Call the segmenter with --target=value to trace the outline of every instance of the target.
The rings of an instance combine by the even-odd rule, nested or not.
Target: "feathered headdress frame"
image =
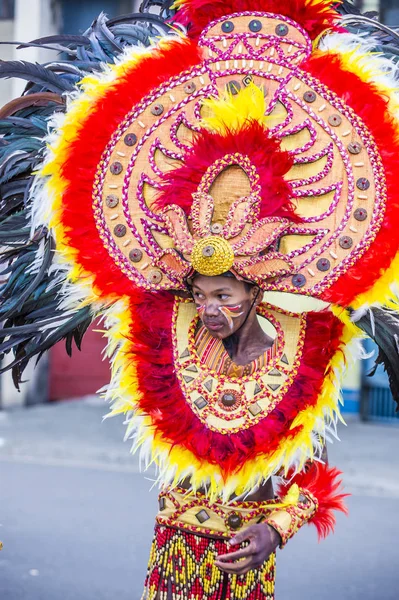
[[[131,284],[154,290],[181,289],[192,264],[191,256],[200,256],[195,265],[209,263],[203,273],[218,274],[240,261],[238,272],[269,290],[311,295],[347,306],[356,304],[367,286],[371,288],[380,276],[379,248],[385,247],[384,261],[388,269],[398,250],[390,230],[398,208],[392,175],[392,148],[396,145],[397,121],[384,97],[388,87],[370,80],[371,73],[363,69],[364,56],[355,57],[345,46],[346,34],[336,34],[345,48],[340,52],[312,52],[308,33],[292,20],[277,13],[236,13],[227,21],[212,21],[198,43],[186,38],[161,42],[154,51],[139,58],[128,56],[106,84],[94,77],[82,83],[85,93],[73,103],[41,175],[50,194],[64,211],[53,210],[52,226],[59,231],[58,241],[83,270],[80,279],[94,278],[96,292],[122,294]],[[272,138],[283,154],[288,154],[292,165],[283,177],[290,187],[290,198],[283,194],[278,214],[270,211],[271,219],[281,219],[277,237],[268,235],[274,221],[264,224],[267,229],[255,228],[266,202],[259,202],[269,183],[259,180],[258,168],[242,145],[239,153],[234,139],[247,126],[247,149],[251,147],[248,123],[256,119],[264,130],[264,138]],[[213,134],[223,138],[227,160],[223,173],[211,164],[189,199],[167,205],[167,181],[186,173],[198,140],[216,128]],[[262,97],[244,112],[252,90],[262,91]],[[355,89],[367,91],[369,103],[359,103]],[[374,119],[369,106],[381,108],[384,118]],[[231,105],[242,118],[241,123],[231,121]],[[140,90],[130,85],[133,77],[142,81]],[[344,86],[349,77],[354,81],[350,89]],[[211,95],[220,96],[218,102],[209,101]],[[89,228],[92,252],[88,253]],[[222,201],[223,191],[231,197]],[[170,199],[177,198],[172,189]]]
[[[177,333],[178,311],[187,307],[165,291],[180,288],[196,249],[198,262],[211,264],[221,239],[233,266],[267,289],[313,295],[345,307],[352,303],[361,324],[366,303],[383,302],[394,279],[399,241],[394,232],[399,210],[394,173],[399,145],[393,74],[383,59],[370,56],[369,46],[340,31],[334,3],[314,0],[254,3],[236,4],[217,4],[186,2],[180,7],[182,19],[192,10],[191,37],[180,36],[161,18],[142,14],[127,32],[125,19],[110,22],[101,17],[83,37],[46,39],[45,45],[64,49],[70,42],[69,61],[46,67],[18,64],[17,73],[32,81],[21,101],[7,106],[0,124],[5,134],[0,152],[3,199],[1,211],[6,281],[2,287],[2,353],[15,349],[14,376],[17,384],[28,361],[62,338],[79,343],[93,316],[104,314],[108,330],[107,353],[112,362],[112,380],[108,393],[115,413],[129,413],[128,435],[134,437],[134,445],[159,465],[161,481],[177,483],[190,474],[195,488],[207,481],[214,496],[220,491],[220,480],[225,482],[225,493],[244,492],[267,476],[320,455],[318,436],[326,436],[339,417],[339,376],[349,358],[348,344],[359,332],[341,308],[303,315],[284,314],[281,318],[302,322],[305,338],[295,347],[302,359],[290,359],[298,370],[288,390],[266,379],[250,413],[246,411],[247,426],[229,434],[211,429],[187,397],[188,386],[195,384],[190,355]],[[287,357],[281,354],[277,368],[288,378]],[[266,423],[257,402],[270,400]],[[180,176],[191,178],[185,189],[175,190]],[[9,76],[14,65],[0,65],[0,75]],[[317,51],[315,39],[326,30],[338,32],[324,36]],[[390,325],[387,320],[380,339],[385,343]],[[214,389],[201,391],[211,405]],[[130,31],[135,49],[123,44]],[[220,192],[228,189],[237,194],[233,200]],[[168,4],[161,7],[169,20],[172,15]],[[49,118],[50,136],[44,136]],[[374,75],[381,68],[384,78]]]

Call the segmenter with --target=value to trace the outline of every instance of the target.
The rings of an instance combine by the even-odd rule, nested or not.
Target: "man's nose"
[[[206,317],[217,317],[219,314],[218,306],[217,303],[213,302],[209,302],[205,304],[205,308],[204,313]]]

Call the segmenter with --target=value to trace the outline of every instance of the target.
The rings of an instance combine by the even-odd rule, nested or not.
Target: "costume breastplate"
[[[273,324],[277,334],[276,341],[272,348],[265,356],[264,364],[251,365],[251,370],[259,368],[250,374],[239,374],[244,370],[228,364],[229,359],[221,341],[214,338],[203,329],[195,336],[199,318],[192,302],[176,302],[174,314],[174,351],[176,370],[182,391],[194,414],[211,430],[225,434],[242,431],[251,427],[266,417],[280,402],[291,386],[298,372],[302,352],[306,326],[306,320],[303,315],[296,315],[280,310],[272,310],[265,305],[259,308],[259,314]]]
[[[226,375],[226,352],[202,332],[194,304],[170,294],[151,294],[144,292],[137,294],[128,311],[121,318],[126,327],[126,337],[118,355],[123,356],[118,377],[124,394],[132,398],[128,432],[135,440],[135,446],[148,461],[159,465],[159,482],[175,485],[190,476],[193,489],[205,488],[211,497],[245,493],[278,472],[302,465],[310,458],[320,455],[328,421],[334,424],[339,415],[339,371],[345,346],[353,334],[330,310],[297,314],[263,303],[258,309],[259,316],[270,322],[276,332],[275,344],[258,368],[237,376],[229,369]],[[126,403],[116,398],[113,412],[126,411]]]

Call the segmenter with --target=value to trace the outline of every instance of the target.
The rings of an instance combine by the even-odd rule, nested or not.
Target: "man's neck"
[[[273,340],[262,330],[255,312],[253,311],[243,326],[232,336],[226,340],[225,345],[233,362],[240,365],[246,365],[263,354],[266,350],[272,346]]]

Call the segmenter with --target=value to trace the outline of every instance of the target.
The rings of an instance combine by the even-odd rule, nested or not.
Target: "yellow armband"
[[[289,539],[306,523],[313,517],[316,512],[318,507],[318,503],[316,499],[311,493],[306,490],[299,489],[299,495],[297,504],[293,504],[281,509],[273,511],[265,521],[278,532],[282,541],[279,548],[283,548]]]

